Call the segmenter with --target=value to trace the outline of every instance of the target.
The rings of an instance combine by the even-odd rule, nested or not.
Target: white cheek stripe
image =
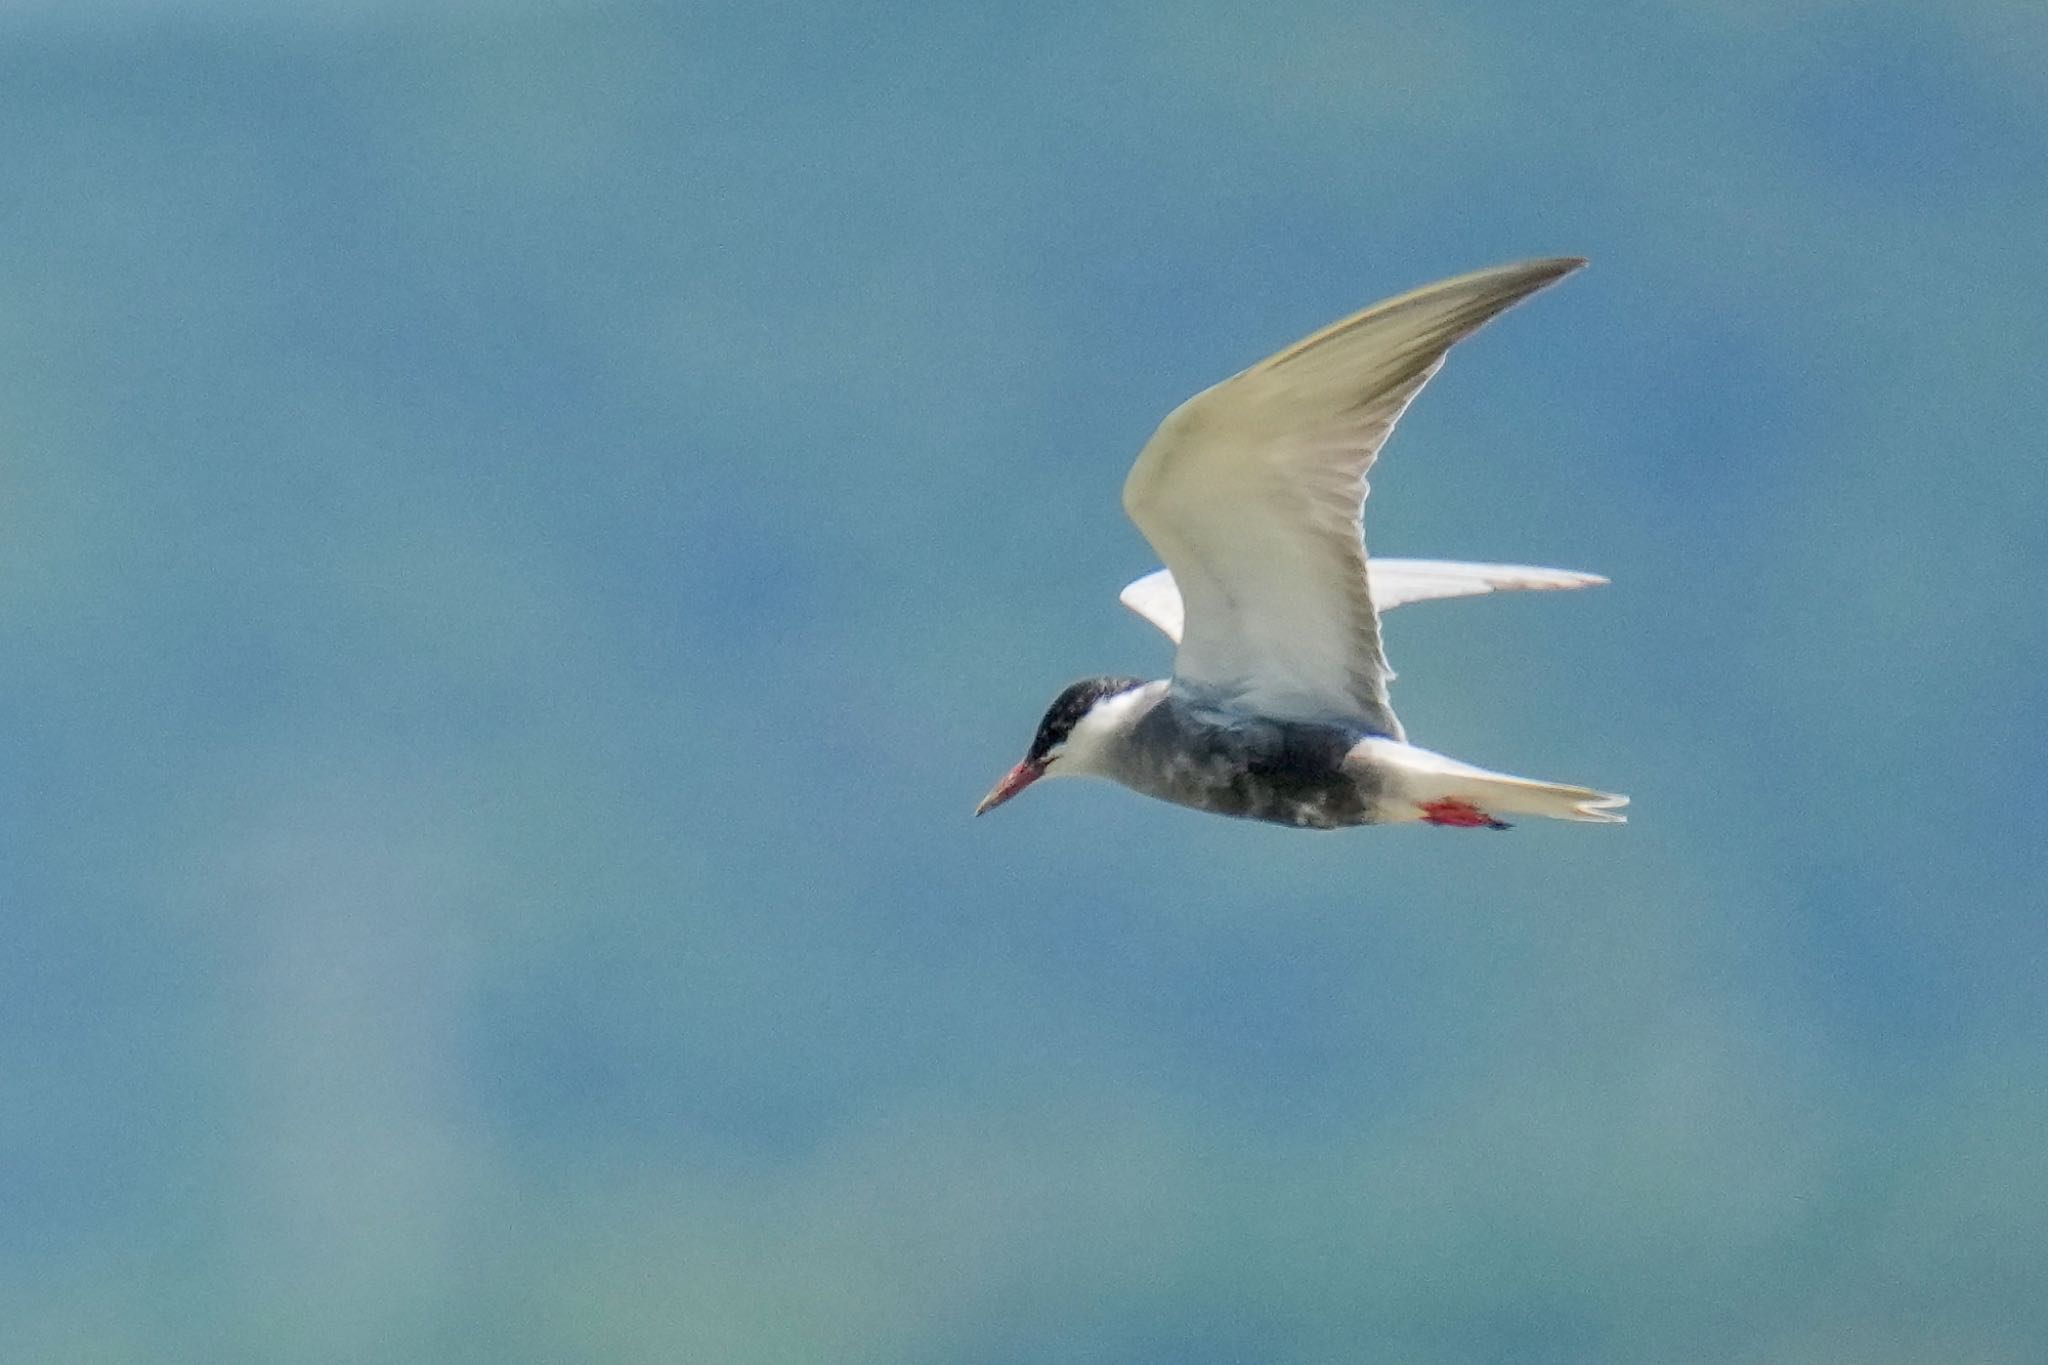
[[[1156,700],[1167,684],[1160,680],[1103,699],[1090,708],[1070,731],[1058,758],[1047,770],[1047,777],[1062,776],[1109,775],[1114,741],[1131,728]]]

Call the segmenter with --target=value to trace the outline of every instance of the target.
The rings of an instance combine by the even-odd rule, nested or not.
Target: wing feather
[[[1605,584],[1608,580],[1595,574],[1522,565],[1386,558],[1372,558],[1366,566],[1368,592],[1379,614],[1410,603],[1501,592],[1569,590]],[[1120,592],[1120,601],[1179,644],[1184,614],[1182,599],[1169,570],[1161,568],[1130,583]]]
[[[1366,474],[1403,410],[1441,365],[1447,349],[1503,310],[1585,264],[1574,257],[1506,265],[1426,286],[1337,322],[1185,402],[1167,417],[1141,452],[1126,482],[1123,506],[1172,573],[1187,612],[1174,670],[1175,687],[1200,698],[1283,718],[1354,721],[1395,738],[1402,733],[1387,696],[1388,671],[1367,579],[1361,526]]]

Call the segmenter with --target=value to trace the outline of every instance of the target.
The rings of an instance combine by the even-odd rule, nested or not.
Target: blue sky
[[[0,13],[0,240],[0,893],[13,943],[1,964],[0,1355],[47,1360],[1401,1361],[2034,1361],[2048,1332],[2043,754],[2048,390],[2048,17],[2012,4],[1033,6],[242,4],[13,4]],[[1599,592],[1416,607],[1390,622],[1400,712],[1419,741],[1477,762],[1631,793],[1631,825],[1313,836],[1199,818],[1108,787],[1066,783],[968,820],[1059,685],[1090,672],[1162,673],[1167,652],[1114,596],[1154,561],[1116,506],[1124,469],[1158,417],[1185,395],[1371,299],[1485,263],[1567,252],[1594,264],[1459,350],[1375,471],[1371,544],[1386,553],[1553,563],[1612,576]]]

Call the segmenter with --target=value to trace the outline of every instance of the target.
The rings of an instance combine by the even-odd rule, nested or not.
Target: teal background
[[[2048,13],[2035,3],[735,5],[14,0],[0,10],[0,1349],[6,1361],[1249,1362],[2034,1363],[2048,1358],[2047,677]],[[1057,784],[976,823],[967,814],[1071,677],[1165,670],[1168,652],[1114,597],[1154,561],[1116,505],[1129,458],[1182,396],[1355,307],[1441,275],[1552,252],[1594,263],[1459,350],[1375,472],[1373,546],[1387,553],[1548,563],[1611,575],[1598,592],[1418,606],[1391,618],[1399,707],[1417,740],[1484,765],[1630,792],[1630,826],[1301,834],[1197,817],[1099,784]]]

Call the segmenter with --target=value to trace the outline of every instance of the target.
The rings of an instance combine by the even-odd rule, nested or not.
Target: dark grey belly
[[[1299,827],[1332,828],[1369,823],[1375,791],[1369,780],[1343,770],[1342,759],[1368,733],[1351,727],[1247,718],[1185,705],[1170,694],[1140,720],[1130,734],[1126,784],[1149,795],[1209,812]]]

